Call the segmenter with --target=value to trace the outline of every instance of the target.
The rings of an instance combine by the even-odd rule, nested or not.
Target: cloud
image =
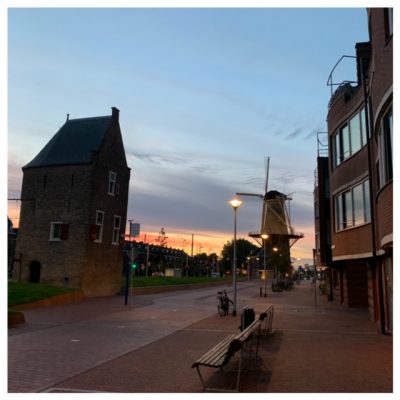
[[[159,165],[171,164],[175,165],[180,164],[184,164],[188,163],[188,159],[181,157],[173,155],[169,155],[152,153],[143,153],[136,151],[132,151],[131,149],[127,149],[127,156],[131,156],[137,159],[143,160],[143,161]]]
[[[303,131],[299,128],[296,128],[295,130],[286,136],[285,135],[285,139],[293,139],[300,135],[302,132]]]
[[[140,183],[135,187],[135,182],[133,182],[128,213],[143,224],[166,226],[184,226],[199,230],[229,231],[232,226],[232,211],[227,203],[237,190],[232,186],[226,183],[222,183],[219,179],[211,175],[188,174],[183,170],[164,171],[164,175],[160,176],[156,173],[151,173],[151,185],[142,188]],[[242,220],[241,226],[245,231],[258,230],[261,206],[253,205],[241,206],[240,212]],[[142,179],[147,179],[143,175]]]

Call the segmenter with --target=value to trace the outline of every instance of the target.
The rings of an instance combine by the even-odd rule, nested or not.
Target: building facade
[[[46,283],[81,288],[87,296],[97,296],[114,294],[119,291],[121,284],[123,261],[123,242],[125,230],[130,174],[127,164],[119,122],[119,110],[113,106],[111,116],[75,119],[69,119],[32,161],[23,167],[23,180],[21,198],[20,225],[13,274],[14,280]]]
[[[363,307],[369,311],[370,318],[379,324],[383,333],[392,332],[393,254],[393,186],[392,149],[393,137],[392,126],[393,72],[393,18],[392,9],[372,8],[367,10],[370,41],[356,44],[357,82],[345,82],[336,89],[331,98],[327,117],[329,141],[329,187],[331,232],[330,241],[315,244],[327,252],[330,245],[331,255],[329,274],[331,289],[330,294],[333,300],[349,307]],[[320,207],[319,213],[324,212]]]

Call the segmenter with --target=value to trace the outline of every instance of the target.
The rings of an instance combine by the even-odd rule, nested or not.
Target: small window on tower
[[[109,171],[109,175],[108,190],[108,194],[114,196],[116,193],[116,181],[117,175],[115,172]]]

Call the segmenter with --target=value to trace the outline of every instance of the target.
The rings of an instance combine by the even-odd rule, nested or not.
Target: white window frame
[[[104,224],[104,218],[105,212],[100,210],[96,210],[96,216],[95,223],[96,227],[100,227],[98,228],[96,228],[96,239],[93,241],[97,243],[102,243],[103,230]],[[101,214],[101,221],[99,221],[98,217],[100,216]]]
[[[369,181],[370,180],[366,179],[340,193],[334,197],[335,217],[335,226],[336,232],[343,231],[352,228],[361,226],[370,223],[371,219],[370,212]],[[356,223],[355,216],[354,189],[360,186],[362,186],[363,200],[362,213],[364,217],[362,222]]]
[[[333,168],[337,167],[345,161],[350,158],[365,146],[367,142],[366,136],[365,117],[365,108],[363,107],[345,121],[342,125],[332,137],[332,149]],[[351,127],[355,117],[358,119],[358,132],[352,132]],[[348,143],[348,151],[344,152],[344,144]],[[359,135],[357,141],[351,140],[355,135]],[[354,144],[359,144],[361,147],[354,148]]]
[[[388,182],[393,179],[393,113],[392,106],[390,106],[383,116],[380,122],[380,128],[378,137],[379,153],[379,175],[380,187],[382,187]]]
[[[112,244],[115,245],[119,245],[120,234],[121,226],[121,216],[115,215],[114,214],[113,227]],[[119,221],[118,222],[118,223],[115,222]]]
[[[53,221],[51,222],[50,223],[50,234],[49,241],[61,241],[61,227],[63,223],[64,222],[58,221]],[[56,231],[55,227],[58,226],[58,234],[57,236],[55,235],[57,231]]]
[[[114,196],[115,196],[116,192],[117,173],[113,172],[114,171],[109,171],[108,190],[108,194]]]

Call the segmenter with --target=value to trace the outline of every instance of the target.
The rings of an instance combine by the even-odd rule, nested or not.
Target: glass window
[[[365,221],[366,223],[371,221],[371,216],[370,199],[370,195],[369,180],[367,180],[363,182],[364,205],[364,210],[365,214],[364,215]]]
[[[335,223],[336,231],[338,231],[360,225],[370,222],[370,212],[369,189],[369,181],[365,179],[365,181],[340,194],[335,197]]]
[[[115,195],[116,187],[116,181],[117,175],[115,172],[109,171],[109,175],[108,190],[108,194],[113,195]]]
[[[352,227],[353,225],[353,216],[352,197],[352,191],[348,191],[344,193],[344,207],[345,221],[344,226],[345,228]]]
[[[338,132],[334,137],[334,153],[335,167],[339,165],[342,161],[341,152],[340,137],[340,133]]]
[[[343,229],[344,228],[343,223],[344,218],[343,217],[343,213],[342,196],[340,195],[338,196],[337,196],[335,200],[336,226],[336,230],[338,231]]]
[[[350,127],[351,149],[351,154],[355,154],[358,150],[360,150],[362,146],[361,141],[360,118],[360,114],[358,112],[350,121]]]
[[[381,186],[393,178],[392,156],[393,134],[392,135],[393,128],[393,124],[392,109],[390,108],[388,112],[384,116],[381,122],[379,136],[379,174]]]
[[[61,239],[61,228],[62,222],[51,222],[50,225],[50,236],[49,240],[52,241],[60,241]]]
[[[365,110],[363,108],[346,123],[332,138],[332,155],[333,165],[334,169],[344,161],[360,150],[367,143],[366,136],[367,136],[365,118]]]
[[[366,145],[367,143],[367,135],[365,117],[365,108],[362,108],[361,113],[360,111],[361,129],[361,145],[362,147]]]
[[[113,234],[112,244],[119,244],[120,233],[121,217],[116,215],[114,215]]]
[[[354,220],[354,224],[355,226],[363,224],[365,222],[364,201],[364,194],[363,185],[359,185],[353,188],[353,200]]]
[[[96,224],[95,236],[95,240],[93,241],[101,243],[102,241],[103,230],[104,218],[104,212],[102,211],[97,210],[96,213],[96,221],[95,226]]]
[[[342,140],[342,160],[345,160],[350,157],[351,153],[350,143],[349,134],[349,130],[348,125],[346,125],[342,128],[341,132]]]

